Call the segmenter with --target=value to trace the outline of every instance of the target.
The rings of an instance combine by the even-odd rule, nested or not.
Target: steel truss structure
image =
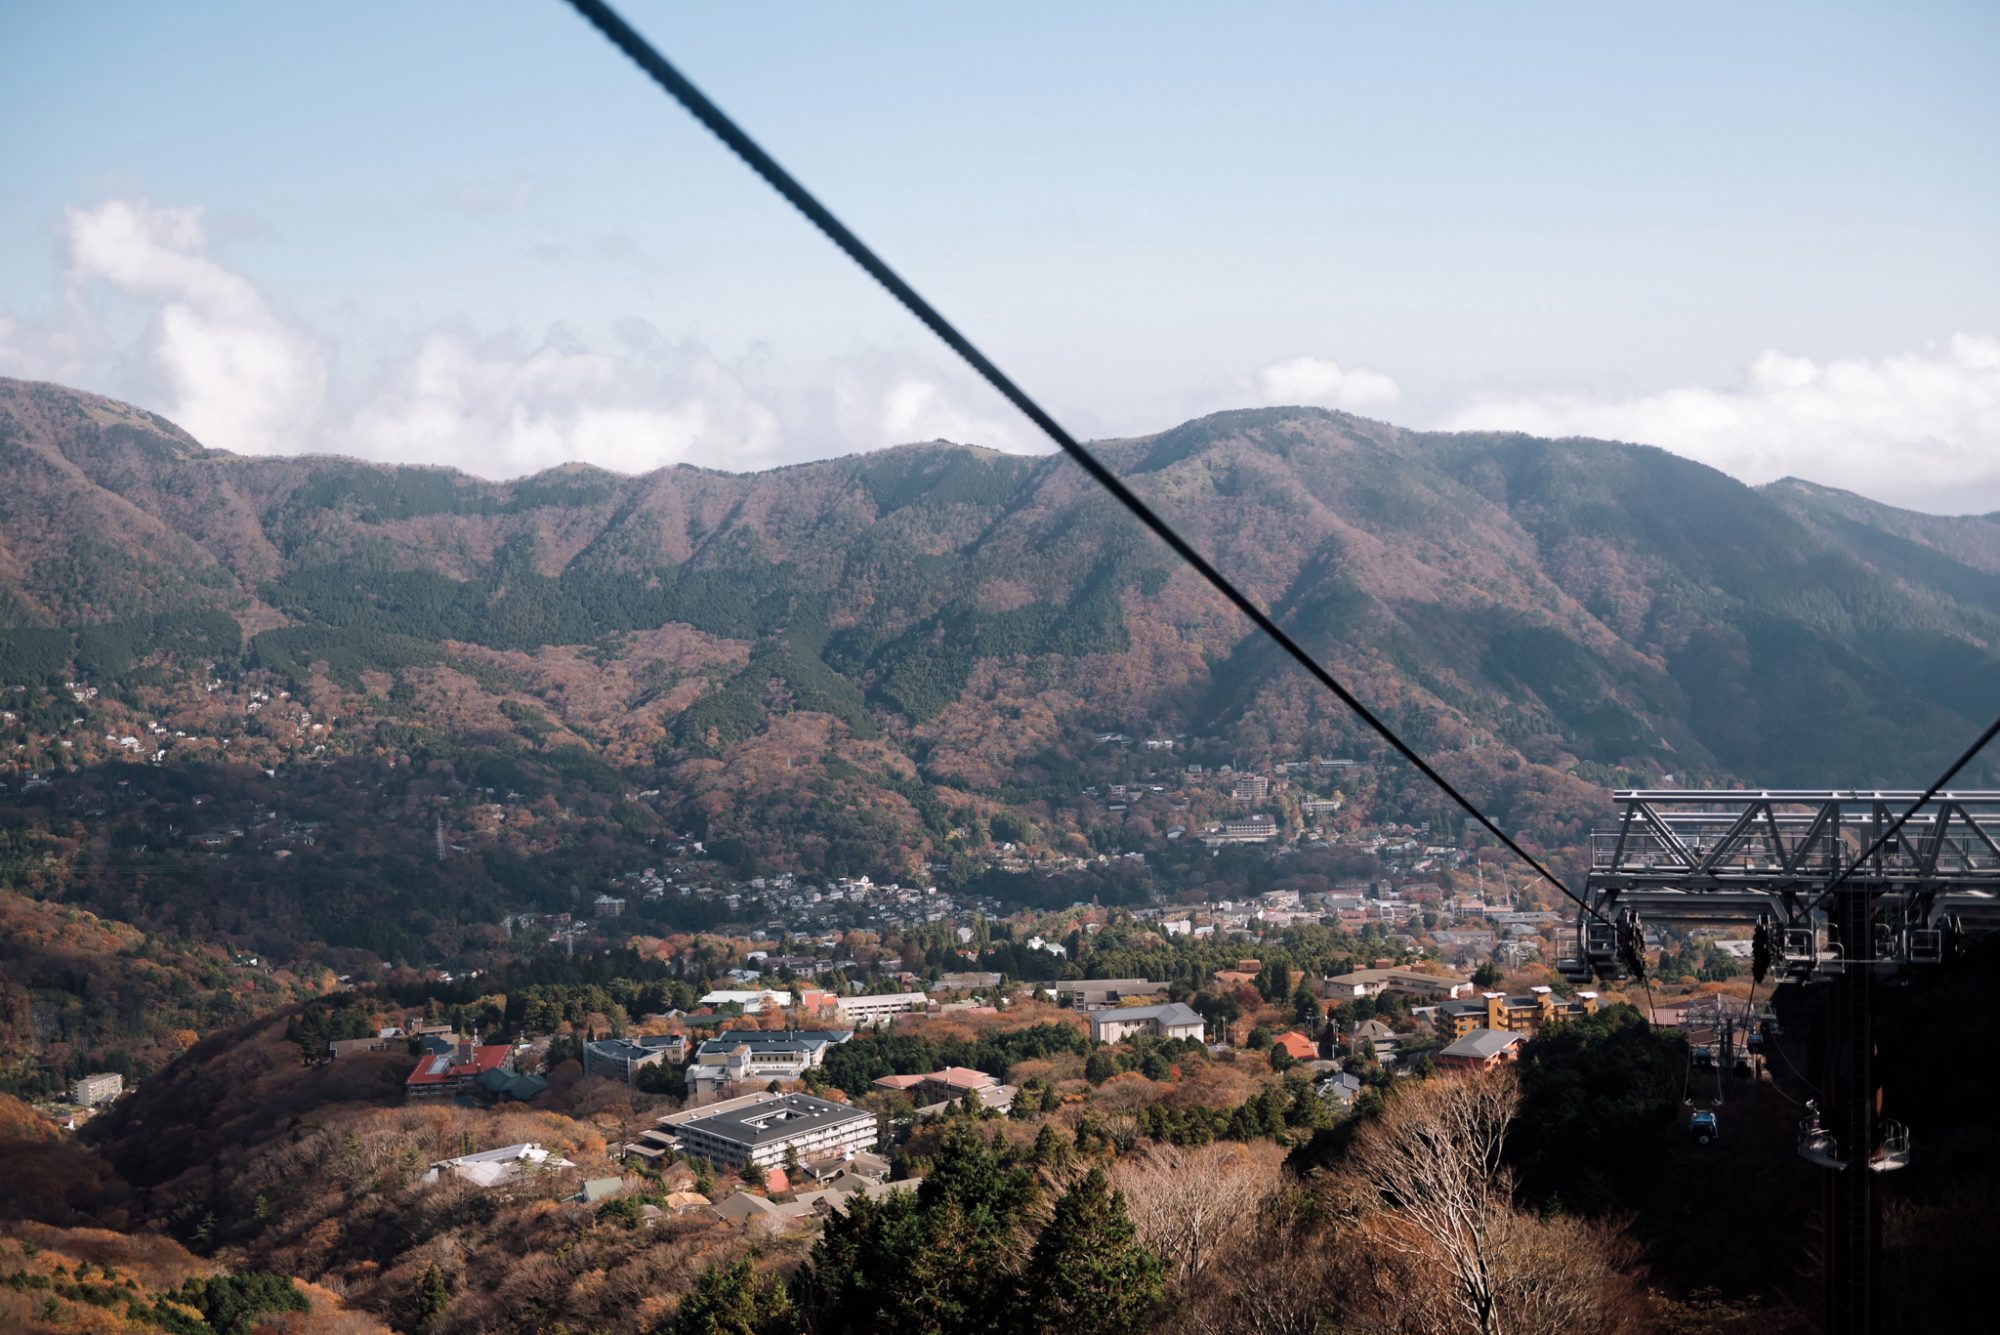
[[[2000,792],[1845,790],[1616,792],[1617,822],[1591,836],[1591,861],[1573,954],[1561,967],[1571,978],[1643,975],[1646,921],[1752,928],[1754,974],[1760,980],[1771,970],[1796,981],[1828,978],[1826,1062],[1820,1079],[1829,1104],[1800,1127],[1800,1156],[1830,1171],[1827,1177],[1825,1275],[1828,1329],[1848,1335],[1879,1328],[1881,1295],[1875,1283],[1881,1235],[1874,1179],[1910,1162],[1910,1131],[1880,1116],[1871,997],[1878,971],[1946,963],[1968,935],[2000,929]],[[1883,837],[1909,811],[1893,838]]]
[[[1624,971],[1618,925],[1623,920],[1768,927],[1780,966],[1794,978],[1864,964],[1920,964],[1941,962],[1965,932],[2000,929],[2000,791],[1943,791],[1912,814],[1895,837],[1876,848],[1882,834],[1924,795],[1916,791],[1865,790],[1664,791],[1616,792],[1617,822],[1591,835],[1592,861],[1571,972],[1613,976]],[[1859,894],[1867,905],[1865,939],[1844,938],[1827,892],[1837,884],[1840,894]]]

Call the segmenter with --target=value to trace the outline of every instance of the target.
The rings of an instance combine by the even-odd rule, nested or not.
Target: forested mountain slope
[[[1368,752],[1370,741],[1060,457],[1021,457],[939,442],[741,476],[683,466],[631,478],[575,466],[500,485],[432,468],[387,469],[333,458],[228,456],[141,410],[50,385],[0,380],[0,677],[14,792],[28,774],[155,759],[163,769],[254,764],[279,776],[313,770],[363,790],[392,761],[435,775],[440,802],[483,788],[524,791],[637,828],[737,840],[760,865],[855,871],[947,860],[966,830],[1003,813],[1053,836],[1094,819],[1075,799],[1077,765],[1100,732],[1183,738],[1172,759],[1255,768],[1283,759]],[[1757,490],[1655,448],[1496,434],[1427,435],[1315,408],[1220,413],[1144,439],[1103,444],[1105,459],[1371,701],[1507,819],[1550,847],[1574,844],[1610,784],[1630,779],[1801,786],[1921,783],[1991,716],[2000,621],[2000,523],[1913,515],[1798,482]],[[1368,797],[1382,799],[1411,782],[1384,765]],[[660,790],[640,816],[628,797]]]

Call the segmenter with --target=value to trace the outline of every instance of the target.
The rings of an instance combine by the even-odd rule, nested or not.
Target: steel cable
[[[919,294],[629,24],[602,0],[568,0],[574,9],[771,186],[1026,417],[1120,503],[1363,722],[1497,840],[1585,912],[1604,920],[1600,913],[1489,818],[1228,579]]]

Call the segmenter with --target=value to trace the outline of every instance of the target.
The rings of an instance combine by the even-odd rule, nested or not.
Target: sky
[[[1519,4],[691,5],[625,0],[624,14],[1078,436],[1142,435],[1221,408],[1308,402],[1424,429],[1504,428],[1655,443],[1757,484],[1790,474],[1932,513],[2000,511],[2000,8],[1986,3],[1681,5]],[[680,462],[744,470],[937,437],[1024,451],[1046,448],[1033,430],[558,0],[304,6],[102,3],[0,6],[0,372],[111,393],[172,417],[209,445],[247,453],[335,452],[512,477],[576,459],[633,473]]]

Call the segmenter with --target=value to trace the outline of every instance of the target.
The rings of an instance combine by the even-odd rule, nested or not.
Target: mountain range
[[[145,410],[54,385],[0,380],[0,685],[13,691],[15,772],[130,761],[159,747],[159,763],[377,766],[447,756],[466,787],[647,794],[668,828],[737,842],[762,865],[860,869],[947,856],[953,832],[997,815],[1053,835],[1088,823],[1075,778],[1103,734],[1177,740],[1174,761],[1255,769],[1292,758],[1375,754],[1373,740],[1067,461],[938,442],[742,475],[680,465],[634,478],[576,465],[509,482],[329,457],[226,455]],[[1150,437],[1099,443],[1102,459],[1451,776],[1545,846],[1571,845],[1614,785],[1921,786],[1975,734],[2000,701],[2000,517],[1928,517],[1792,479],[1756,489],[1654,447],[1494,433],[1427,434],[1318,408],[1271,408],[1211,415]],[[270,716],[194,728],[205,699],[256,688]],[[1375,797],[1421,784],[1385,763]]]

